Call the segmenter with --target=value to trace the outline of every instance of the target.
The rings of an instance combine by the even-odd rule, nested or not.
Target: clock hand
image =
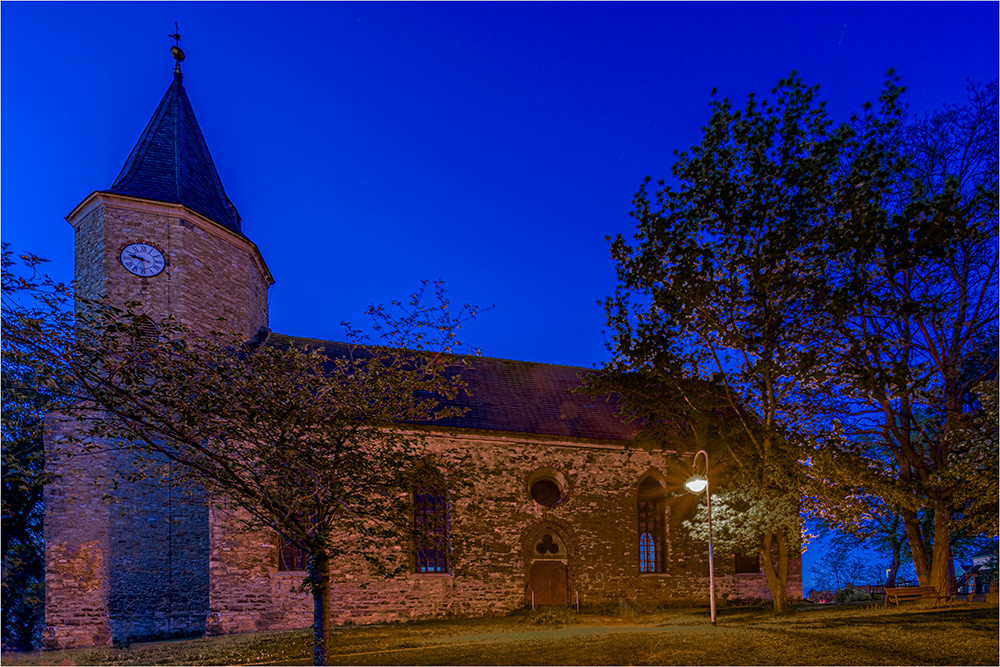
[[[145,263],[147,260],[134,254],[130,254],[130,257],[139,261]]]

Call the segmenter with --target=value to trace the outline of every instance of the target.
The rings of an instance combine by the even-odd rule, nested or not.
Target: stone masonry
[[[79,430],[78,425],[53,415],[47,420],[46,467],[60,481],[46,487],[46,629],[44,640],[47,646],[88,645],[145,638],[204,634],[209,607],[209,507],[203,490],[169,484],[110,482],[131,466],[112,448],[93,442],[87,451],[64,437]],[[214,330],[234,330],[247,339],[267,324],[267,290],[272,280],[254,244],[181,206],[95,192],[67,217],[76,232],[77,294],[118,304],[133,300],[141,302],[143,312],[157,320],[172,314],[199,336]],[[138,240],[162,249],[168,265],[159,276],[144,278],[128,273],[118,260],[122,247]]]
[[[465,460],[463,472],[473,483],[451,502],[453,572],[446,574],[413,572],[387,579],[373,573],[361,559],[349,559],[333,564],[332,619],[335,624],[388,622],[442,617],[500,615],[530,604],[527,574],[536,555],[532,549],[542,534],[555,534],[566,546],[569,603],[589,609],[612,607],[625,600],[647,606],[674,604],[708,604],[707,545],[686,539],[679,523],[689,517],[669,507],[667,563],[663,574],[639,574],[637,519],[638,485],[647,475],[662,478],[674,454],[629,450],[619,443],[578,442],[482,433],[439,435],[429,439],[428,451],[446,467],[450,461]],[[312,618],[311,594],[302,590],[303,572],[278,572],[275,537],[267,532],[241,533],[227,528],[224,510],[213,509],[213,544],[225,546],[212,552],[211,612],[207,630],[214,633],[272,630],[309,626]],[[770,599],[764,574],[734,574],[733,557],[716,558],[716,583],[718,599],[755,600]],[[564,475],[568,487],[564,501],[552,509],[537,505],[528,494],[528,479],[533,471],[546,467]],[[787,589],[792,597],[801,597],[800,561],[795,558]],[[384,544],[382,548],[404,560],[411,559],[412,544]]]

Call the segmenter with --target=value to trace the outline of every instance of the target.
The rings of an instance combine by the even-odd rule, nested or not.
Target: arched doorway
[[[533,598],[534,606],[555,605],[566,605],[570,603],[568,569],[568,554],[564,539],[555,531],[547,529],[538,533],[536,537],[526,544],[528,569],[528,589]]]

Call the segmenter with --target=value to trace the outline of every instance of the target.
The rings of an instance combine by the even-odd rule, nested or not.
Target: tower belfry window
[[[133,320],[134,332],[136,342],[153,342],[157,340],[159,336],[159,331],[156,325],[149,316],[144,314],[138,316]]]

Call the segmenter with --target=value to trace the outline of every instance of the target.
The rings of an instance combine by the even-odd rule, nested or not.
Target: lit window
[[[665,528],[664,511],[662,507],[663,495],[663,489],[653,478],[647,478],[639,487],[638,513],[639,557],[639,573],[661,573],[665,572],[664,561]]]
[[[450,571],[449,545],[450,531],[450,519],[448,502],[445,494],[435,489],[417,489],[414,494],[414,508],[415,514],[414,529],[414,539],[416,567],[416,572],[433,573],[446,573]]]
[[[656,545],[651,533],[642,533],[640,537],[640,572],[656,572]]]

